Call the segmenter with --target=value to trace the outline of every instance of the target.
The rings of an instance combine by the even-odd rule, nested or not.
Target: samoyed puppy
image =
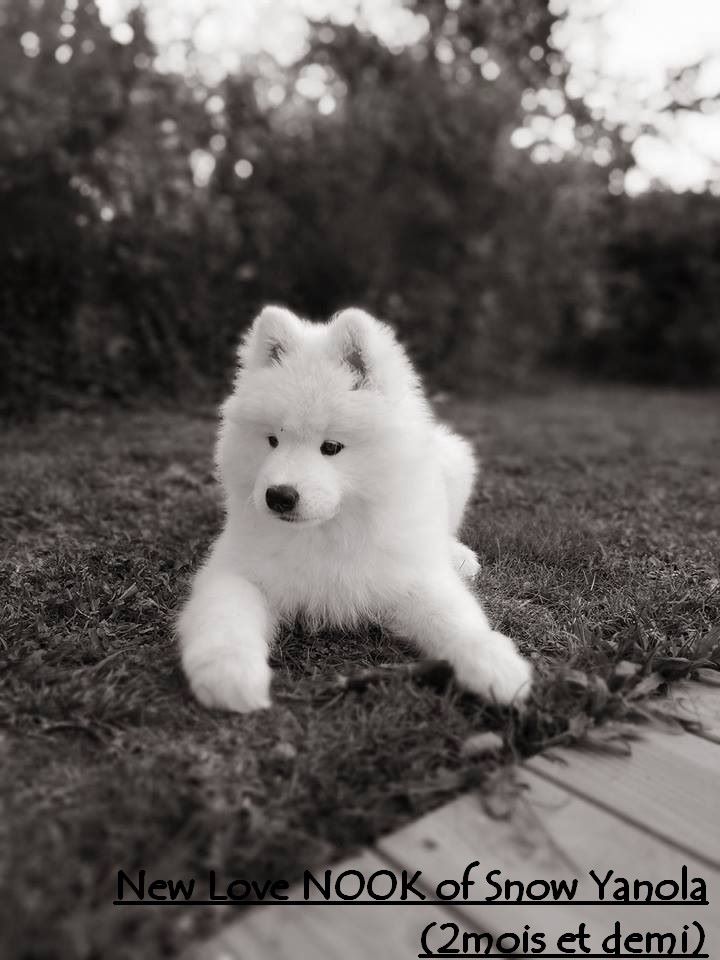
[[[470,585],[479,565],[475,554],[456,538],[477,470],[470,445],[435,420],[411,363],[389,327],[360,309],[345,309],[325,324],[304,321],[285,309],[269,305],[256,319],[239,349],[240,367],[232,394],[223,405],[217,447],[218,474],[226,500],[226,524],[198,573],[178,623],[183,667],[195,696],[205,705],[244,713],[270,706],[271,675],[267,658],[278,623],[300,617],[311,625],[352,627],[363,621],[382,622],[425,654],[450,661],[461,687],[501,704],[525,699],[531,686],[531,668],[508,638],[492,629]]]

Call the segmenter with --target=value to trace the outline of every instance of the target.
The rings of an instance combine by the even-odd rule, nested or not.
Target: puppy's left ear
[[[334,351],[342,363],[350,369],[355,379],[354,389],[382,387],[382,372],[381,368],[382,340],[392,333],[382,323],[360,308],[349,308],[341,311],[331,319],[331,333]]]
[[[301,334],[301,320],[289,310],[278,306],[266,306],[254,321],[239,347],[238,356],[241,367],[245,369],[256,369],[281,362],[284,355],[293,350]]]

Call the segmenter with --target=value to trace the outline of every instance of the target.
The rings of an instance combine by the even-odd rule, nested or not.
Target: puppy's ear
[[[257,317],[240,345],[238,356],[241,367],[245,369],[256,369],[281,362],[284,355],[293,349],[297,343],[300,335],[300,319],[286,308],[275,306],[266,306]]]
[[[378,335],[383,325],[369,314],[359,308],[348,308],[337,313],[332,319],[331,324],[334,349],[341,362],[351,370],[355,380],[354,389],[361,389],[379,385],[377,365],[374,361],[377,350]]]

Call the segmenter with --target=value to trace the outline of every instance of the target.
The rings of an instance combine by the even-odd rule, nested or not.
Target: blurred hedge
[[[563,82],[557,56],[547,45],[552,18],[543,2],[478,4],[448,32],[445,4],[417,3],[431,19],[431,37],[410,50],[395,54],[355,28],[317,28],[306,62],[320,65],[339,105],[328,117],[296,95],[271,108],[267,102],[268,72],[250,70],[211,91],[197,82],[156,72],[140,11],[132,14],[133,43],[115,43],[89,0],[75,11],[72,58],[62,65],[55,57],[63,0],[34,5],[10,0],[0,38],[0,405],[18,412],[85,395],[127,398],[146,393],[183,398],[215,397],[227,378],[238,334],[264,301],[283,302],[309,316],[324,317],[348,303],[359,303],[394,322],[435,384],[474,387],[481,380],[521,380],[532,369],[549,364],[599,375],[677,383],[710,383],[720,374],[720,199],[652,193],[635,200],[607,193],[607,171],[577,158],[538,165],[510,145],[510,132],[522,121],[522,91]],[[489,48],[503,69],[495,82],[484,81],[471,53]],[[192,156],[216,162],[207,186],[193,182]],[[433,57],[438,31],[455,45],[450,65]],[[22,49],[29,30],[39,39],[37,56]],[[252,164],[252,175],[243,179],[234,171],[238,158]],[[541,61],[526,52],[540,44],[545,53]]]

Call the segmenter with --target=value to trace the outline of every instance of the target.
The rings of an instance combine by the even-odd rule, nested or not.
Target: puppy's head
[[[390,465],[402,443],[403,410],[409,397],[418,397],[417,381],[405,354],[389,328],[361,310],[344,310],[326,324],[309,323],[280,307],[266,307],[256,319],[239,350],[240,369],[233,394],[225,405],[219,457],[222,478],[228,490],[250,499],[257,511],[273,522],[314,526],[334,519],[342,510],[379,496],[390,480]]]

